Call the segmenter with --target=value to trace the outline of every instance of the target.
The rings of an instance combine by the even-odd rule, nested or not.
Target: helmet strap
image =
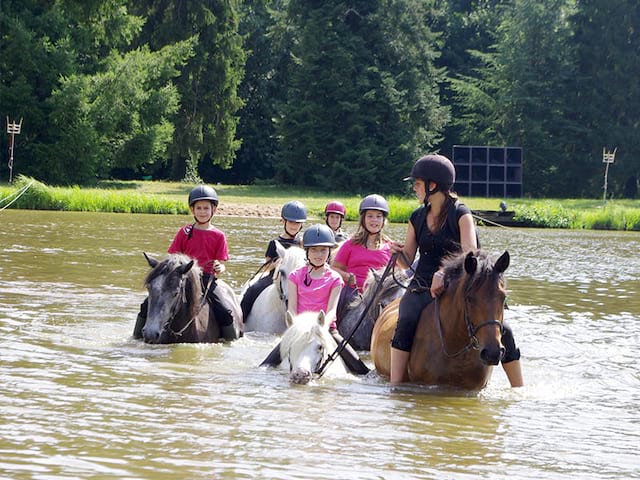
[[[284,219],[284,231],[289,237],[294,238],[295,238],[298,233],[299,233],[300,229],[294,234],[293,234],[287,230],[287,221],[288,220]]]

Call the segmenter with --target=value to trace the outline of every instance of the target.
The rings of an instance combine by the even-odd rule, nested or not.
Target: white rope
[[[8,207],[14,203],[30,188],[34,181],[32,180],[31,182],[17,191],[0,200],[0,204],[1,203],[5,201],[15,195],[17,196],[3,207],[0,208],[0,211],[7,209]]]

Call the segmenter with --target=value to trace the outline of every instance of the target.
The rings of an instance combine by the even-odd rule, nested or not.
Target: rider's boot
[[[350,372],[357,375],[364,375],[368,374],[370,370],[362,361],[355,350],[347,343],[340,352],[340,356]],[[330,332],[337,345],[340,345],[344,340],[337,330],[331,328]]]
[[[282,361],[280,350],[280,343],[278,343],[275,348],[271,351],[265,359],[259,366],[278,366]]]
[[[142,339],[143,335],[142,330],[146,322],[148,309],[148,298],[146,298],[140,306],[140,310],[137,316],[136,321],[133,332],[133,339]]]

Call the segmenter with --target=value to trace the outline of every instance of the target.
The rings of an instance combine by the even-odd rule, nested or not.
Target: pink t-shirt
[[[216,228],[208,230],[203,230],[192,227],[192,225],[186,225],[178,231],[168,250],[169,254],[178,253],[182,253],[187,255],[192,258],[196,259],[199,266],[204,272],[209,274],[213,272],[213,260],[225,261],[229,259],[226,238],[223,232]],[[192,232],[191,238],[188,237],[191,230]]]
[[[375,270],[386,266],[391,257],[390,242],[384,242],[381,249],[377,250],[370,250],[361,245],[357,245],[352,242],[352,239],[348,239],[341,245],[334,260],[345,265],[347,272],[355,274],[356,280],[356,285],[361,292],[369,272],[372,268]]]
[[[289,278],[297,288],[297,314],[303,313],[308,311],[315,312],[323,310],[326,314],[331,293],[336,286],[342,287],[344,283],[341,276],[336,272],[329,268],[325,268],[322,277],[318,279],[309,277],[308,280],[312,280],[308,286],[304,283],[309,267],[306,265],[290,273]]]

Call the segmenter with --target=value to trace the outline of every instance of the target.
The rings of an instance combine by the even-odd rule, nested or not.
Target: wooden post
[[[19,123],[13,122],[14,123],[9,122],[9,118],[7,115],[6,119],[7,123],[7,132],[9,135],[9,158],[8,165],[10,173],[9,178],[9,183],[12,183],[13,179],[12,170],[13,172],[14,151],[15,135],[21,133],[21,129],[23,118],[21,118]]]
[[[617,150],[616,146],[612,152],[606,152],[605,146],[603,147],[603,163],[605,163],[604,184],[603,201],[606,202],[607,198],[608,176],[608,171],[609,165],[614,163],[615,159],[615,155]]]

